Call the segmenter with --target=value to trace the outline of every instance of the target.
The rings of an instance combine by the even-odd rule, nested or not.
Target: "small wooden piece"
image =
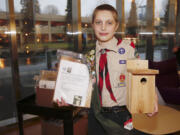
[[[136,59],[138,60],[132,59],[130,60],[128,60],[127,63],[127,69],[148,69],[148,61],[146,60],[142,60]]]
[[[155,99],[155,74],[159,74],[158,70],[154,70],[148,69],[148,61],[146,60],[128,60],[127,63],[128,78],[127,87],[127,106],[128,110],[132,113],[151,113],[154,111]]]
[[[128,69],[128,72],[132,73],[134,75],[154,75],[159,73],[159,71],[158,70],[148,69]]]

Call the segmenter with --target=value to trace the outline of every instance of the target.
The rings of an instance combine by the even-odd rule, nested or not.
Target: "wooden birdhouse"
[[[159,73],[159,71],[157,70],[148,69],[148,61],[146,60],[128,60],[127,63],[128,78],[127,83],[127,106],[128,110],[132,113],[151,113],[154,111],[155,99],[155,75]]]

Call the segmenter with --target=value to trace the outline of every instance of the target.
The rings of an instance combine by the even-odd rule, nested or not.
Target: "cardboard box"
[[[50,107],[53,106],[53,102],[52,98],[53,100],[54,91],[55,83],[57,75],[57,72],[55,71],[42,70],[40,74],[40,78],[39,82],[36,87],[36,102],[38,105]]]
[[[36,87],[36,103],[41,106],[52,107],[53,105],[54,104],[52,98],[53,100],[54,90],[52,89],[47,89]]]

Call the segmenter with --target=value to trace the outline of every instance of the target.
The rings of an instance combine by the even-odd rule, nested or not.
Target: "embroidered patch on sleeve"
[[[138,50],[135,50],[134,57],[139,59],[140,57],[138,52],[136,51]]]

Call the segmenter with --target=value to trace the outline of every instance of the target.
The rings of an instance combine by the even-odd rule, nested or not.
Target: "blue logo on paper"
[[[126,60],[119,60],[119,64],[126,64]]]
[[[123,48],[121,48],[118,50],[119,54],[124,54],[125,53],[125,49]]]

